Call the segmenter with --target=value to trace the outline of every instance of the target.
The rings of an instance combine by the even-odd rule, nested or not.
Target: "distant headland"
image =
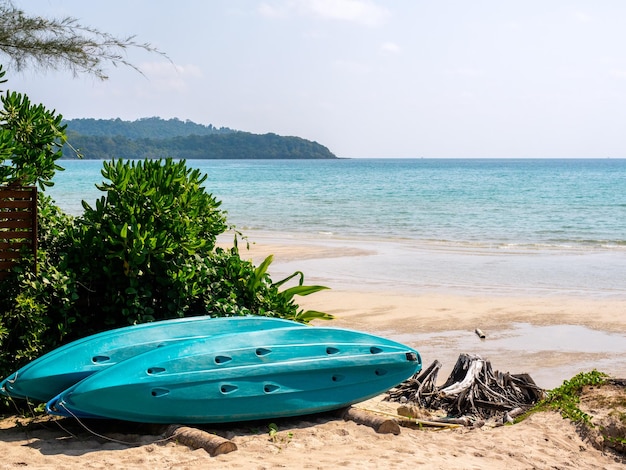
[[[293,136],[281,136],[272,133],[258,134],[194,123],[188,120],[184,121],[175,118],[166,120],[156,117],[152,117],[129,121],[118,119],[79,119],[65,120],[68,141],[74,149],[78,150],[84,159],[109,159],[116,158],[133,159],[156,158],[193,159],[332,159],[337,158],[328,148],[316,142]],[[75,152],[65,145],[63,151],[63,157],[75,157]]]

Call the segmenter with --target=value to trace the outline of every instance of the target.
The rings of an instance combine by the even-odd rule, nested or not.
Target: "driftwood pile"
[[[429,410],[443,410],[450,418],[491,419],[499,419],[510,422],[516,416],[524,412],[543,398],[545,392],[538,387],[528,374],[512,374],[493,371],[490,361],[484,359],[477,355],[461,354],[451,374],[443,385],[437,386],[437,376],[442,364],[436,360],[428,367],[388,392],[388,400],[405,404],[413,404]]]

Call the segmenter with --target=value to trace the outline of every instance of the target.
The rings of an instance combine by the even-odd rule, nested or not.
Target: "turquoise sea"
[[[298,242],[303,240],[333,246],[359,249],[368,256],[352,257],[349,262],[312,260],[284,265],[285,273],[294,267],[335,286],[399,289],[409,291],[475,291],[498,295],[577,295],[626,299],[626,159],[339,159],[335,160],[194,160],[186,162],[207,174],[206,189],[219,199],[231,222],[254,241],[255,235]],[[75,214],[82,212],[81,199],[91,204],[103,194],[94,185],[102,181],[100,161],[61,160],[64,171],[56,174],[50,194],[65,211]]]

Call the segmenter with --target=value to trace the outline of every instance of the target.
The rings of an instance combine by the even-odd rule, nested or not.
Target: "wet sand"
[[[250,238],[252,243],[248,252],[242,250],[242,256],[258,263],[269,254],[275,255],[270,271],[273,280],[278,280],[301,268],[305,275],[305,284],[322,284],[332,289],[296,299],[303,308],[325,311],[336,316],[330,325],[357,329],[386,336],[405,343],[419,350],[426,366],[436,359],[444,364],[440,373],[442,379],[450,371],[460,353],[480,354],[491,361],[494,369],[514,373],[529,373],[543,388],[553,388],[579,372],[597,369],[618,377],[626,376],[626,290],[564,289],[562,285],[549,289],[537,289],[532,286],[518,285],[516,290],[490,281],[491,289],[485,289],[483,285],[473,288],[471,276],[459,285],[429,285],[419,276],[401,283],[387,280],[377,281],[393,270],[377,252],[375,244],[348,240],[278,238],[274,235],[259,234]],[[351,275],[350,267],[368,257],[372,276],[362,271],[356,276]],[[423,265],[429,266],[428,251],[422,251],[420,260]],[[474,333],[477,327],[487,335],[482,340]],[[482,258],[485,254],[479,251],[473,256]],[[440,269],[455,270],[454,264]],[[462,256],[472,256],[464,249]],[[438,256],[441,250],[435,250],[434,256]]]

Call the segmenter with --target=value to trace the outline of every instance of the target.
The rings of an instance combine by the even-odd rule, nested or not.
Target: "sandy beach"
[[[158,442],[162,436],[135,432],[132,425],[122,424],[96,437],[74,423],[62,422],[64,429],[54,422],[24,427],[25,421],[12,416],[0,422],[0,468],[142,468],[196,468],[205,467],[225,469],[314,468],[407,468],[512,469],[587,468],[616,469],[625,467],[609,452],[597,449],[569,422],[554,412],[541,412],[514,426],[486,426],[476,429],[402,428],[400,435],[378,434],[372,428],[326,415],[275,421],[279,431],[272,437],[265,422],[206,428],[236,443],[238,451],[213,457],[202,449],[194,450],[173,442]],[[444,381],[460,353],[480,354],[492,362],[494,369],[514,373],[529,373],[542,388],[554,388],[577,373],[595,368],[621,378],[626,377],[626,346],[624,340],[626,299],[592,297],[487,295],[483,292],[429,292],[423,288],[414,293],[363,286],[348,288],[347,284],[299,300],[302,307],[325,311],[337,317],[329,325],[374,333],[398,340],[418,349],[426,366],[436,359],[444,364],[439,377]],[[266,240],[252,246],[250,257],[257,262],[270,253],[275,255],[272,277],[277,280],[298,261],[322,260],[337,264],[337,258],[364,255],[358,248],[344,247],[340,255],[325,244],[279,244]],[[396,406],[377,397],[356,407],[394,413]],[[306,278],[307,284],[325,282],[314,274]],[[474,332],[475,328],[483,330],[487,337],[481,340]],[[129,445],[111,441],[107,438],[133,443]]]

